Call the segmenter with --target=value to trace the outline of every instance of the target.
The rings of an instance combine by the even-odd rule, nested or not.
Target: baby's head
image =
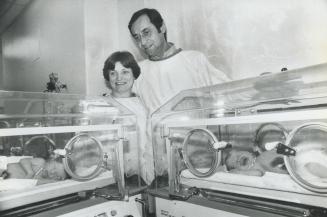
[[[54,180],[63,180],[67,178],[67,174],[64,168],[63,163],[59,162],[55,160],[48,160],[50,161],[46,161],[44,168],[46,172],[45,172],[44,176],[46,176],[43,178],[46,178]]]

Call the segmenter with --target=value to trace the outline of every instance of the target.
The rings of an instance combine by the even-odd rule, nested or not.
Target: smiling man
[[[211,85],[228,81],[228,77],[222,72],[211,65],[205,56],[201,53],[197,51],[183,51],[181,48],[177,49],[173,43],[167,41],[167,29],[163,19],[159,12],[154,9],[144,8],[134,13],[131,18],[128,27],[133,38],[139,48],[148,58],[140,63],[141,73],[138,79],[134,84],[133,89],[140,97],[151,113],[152,113],[171,98],[181,91],[187,89]]]

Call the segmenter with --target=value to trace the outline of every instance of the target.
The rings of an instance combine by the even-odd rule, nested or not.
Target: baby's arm
[[[33,178],[34,174],[33,168],[32,167],[32,163],[30,158],[23,158],[25,159],[21,159],[19,162],[21,166],[24,170],[26,174],[25,178]]]
[[[45,160],[41,158],[27,158],[20,160],[20,164],[25,171],[27,175],[26,174],[26,178],[36,178],[35,175],[40,175],[35,173],[38,173],[38,171],[43,169],[44,168]]]

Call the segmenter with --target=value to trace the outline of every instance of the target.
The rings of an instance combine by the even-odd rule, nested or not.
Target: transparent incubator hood
[[[297,69],[263,75],[258,77],[245,79],[206,87],[182,91],[165,104],[152,115],[152,127],[154,150],[156,181],[155,188],[168,187],[170,193],[175,193],[181,191],[181,186],[195,186],[201,188],[262,197],[304,204],[327,207],[327,77],[327,63]]]
[[[141,183],[137,143],[138,131],[135,115],[112,98],[108,97],[99,97],[65,94],[16,92],[0,91],[0,211],[17,209],[47,200],[47,201],[64,196],[111,186],[113,194],[125,197],[128,188],[141,188],[144,182]]]

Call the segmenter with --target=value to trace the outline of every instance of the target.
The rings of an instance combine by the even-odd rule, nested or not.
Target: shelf
[[[114,177],[112,175],[112,171],[108,171],[101,174],[97,177],[91,180],[82,182],[73,180],[66,180],[54,183],[45,184],[32,187],[23,191],[19,190],[17,185],[17,190],[13,190],[5,191],[0,192],[0,210],[5,210],[17,207],[58,197],[70,194],[93,189],[96,187],[99,188],[115,183]],[[10,178],[5,181],[10,181]],[[5,184],[3,181],[1,184]]]
[[[315,110],[295,111],[282,112],[280,113],[258,114],[254,114],[242,116],[228,117],[215,118],[197,119],[192,119],[194,120],[189,119],[177,120],[172,120],[161,123],[167,127],[187,127],[196,126],[219,125],[227,125],[244,124],[263,123],[276,122],[299,121],[309,120],[311,121],[318,120],[327,119],[327,109],[319,109]]]
[[[289,202],[305,205],[317,206],[327,208],[327,194],[321,194],[309,191],[303,188],[293,181],[288,175],[282,174],[277,174],[269,173],[262,177],[258,177],[238,174],[231,174],[219,172],[208,178],[199,178],[193,175],[188,171],[183,171],[181,179],[181,184],[202,188],[233,193],[263,198]]]

